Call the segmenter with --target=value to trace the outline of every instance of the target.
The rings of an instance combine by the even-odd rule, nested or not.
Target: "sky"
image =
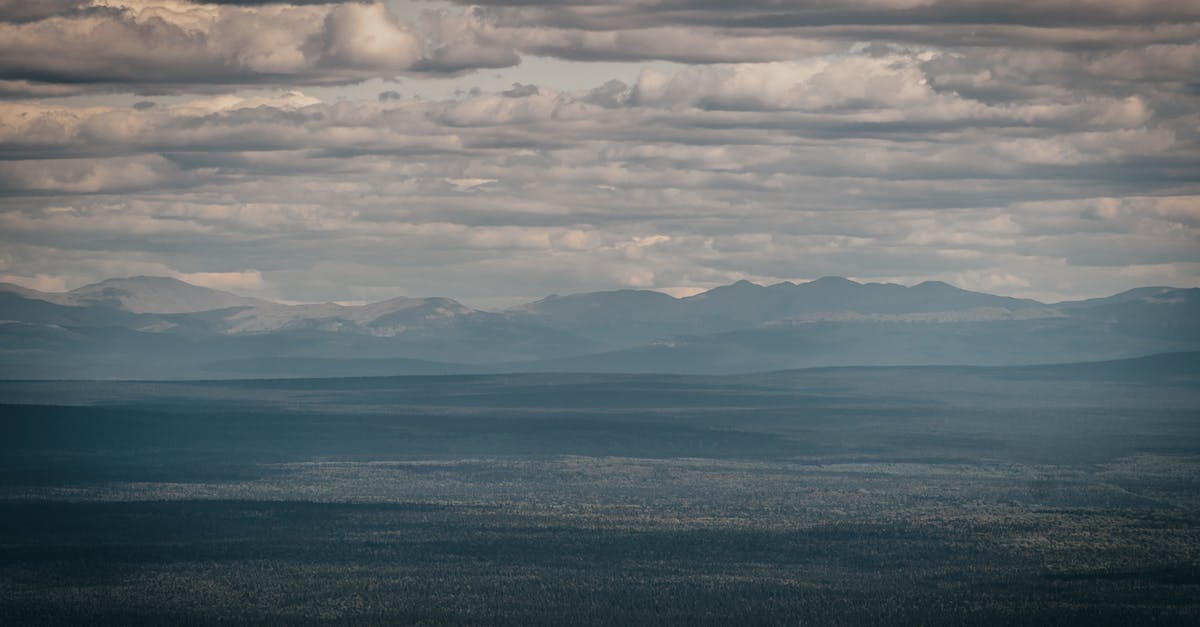
[[[964,288],[1049,301],[1107,295],[1140,285],[1200,286],[1200,2],[1185,0],[612,0],[441,2],[0,0],[0,280],[56,292],[112,277],[154,275],[288,302],[363,302],[402,296],[450,296],[473,306],[497,308],[554,294],[636,287],[682,296],[745,278],[762,284],[834,276],[908,284],[939,279]]]

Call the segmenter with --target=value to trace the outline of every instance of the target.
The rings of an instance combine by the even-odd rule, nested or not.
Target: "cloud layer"
[[[0,137],[0,274],[8,281],[72,286],[109,275],[255,276],[242,291],[289,300],[360,300],[407,294],[444,294],[483,304],[585,289],[647,287],[684,292],[741,278],[769,281],[835,274],[907,282],[936,278],[973,288],[1047,299],[1099,294],[1146,283],[1196,284],[1200,276],[1200,100],[1191,68],[1200,66],[1200,11],[1193,3],[920,1],[804,2],[501,2],[464,7],[434,4],[406,13],[379,3],[109,2],[0,3]],[[472,72],[517,65],[524,54],[581,62],[601,60],[663,61],[631,77],[572,91],[555,87],[555,76],[497,91],[470,90]],[[425,100],[392,89],[371,97],[312,98],[309,87],[395,77],[419,86],[423,76],[459,76],[465,89],[457,99]],[[57,97],[98,91],[129,95],[129,105]]]
[[[515,65],[520,60],[512,48],[483,40],[484,29],[470,11],[424,14],[412,24],[398,19],[383,4],[350,2],[340,3],[194,3],[181,0],[96,0],[90,3],[64,2],[32,9],[16,3],[0,8],[0,94],[48,96],[95,91],[136,91],[150,93],[212,91],[244,86],[347,84],[370,78],[449,73]]]

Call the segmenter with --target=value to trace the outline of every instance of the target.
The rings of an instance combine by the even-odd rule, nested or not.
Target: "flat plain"
[[[1200,620],[1200,357],[1181,354],[1110,363],[1006,368],[830,368],[735,376],[541,374],[190,382],[2,382],[0,389],[0,622],[7,624],[722,624],[1197,624]]]

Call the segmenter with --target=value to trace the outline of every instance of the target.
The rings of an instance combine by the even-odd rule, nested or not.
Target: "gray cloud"
[[[97,3],[93,0],[0,0],[0,22],[24,23],[55,17],[72,16],[85,12],[102,12],[109,9],[102,3]],[[313,5],[330,5],[346,3],[369,4],[376,0],[179,0],[180,4],[253,7],[272,5],[298,6]]]
[[[816,52],[834,42],[894,42],[927,46],[981,47],[1014,46],[1081,50],[1120,49],[1133,45],[1193,44],[1196,40],[1200,9],[1192,2],[1126,2],[1119,0],[1018,0],[943,0],[925,1],[891,0],[770,2],[711,2],[705,0],[668,2],[482,2],[490,23],[524,51],[583,59],[670,59],[685,62],[722,62],[779,60]]]
[[[359,4],[370,4],[375,0],[186,0],[192,3],[197,4],[247,6],[247,7],[269,5],[289,5],[293,6],[316,5],[326,5],[352,3]]]
[[[0,0],[0,22],[22,23],[36,21],[52,17],[76,14],[85,10],[92,4],[91,0],[41,0],[33,3],[27,0]]]
[[[168,11],[147,0],[106,1],[103,6],[67,0],[45,3],[5,3],[0,8],[0,96],[55,96],[95,90],[155,93],[214,91],[245,85],[333,85],[359,82],[370,78],[453,74],[520,64],[519,52],[574,60],[671,61],[694,64],[784,61],[843,52],[866,43],[940,48],[959,56],[942,59],[941,87],[1000,97],[1020,87],[1058,85],[1070,88],[1112,80],[1177,82],[1200,56],[1200,11],[1193,2],[1121,2],[1110,0],[1036,2],[865,0],[858,2],[603,2],[497,2],[451,10],[432,7],[402,21],[377,2],[186,2],[176,0]]]
[[[41,285],[73,285],[113,275],[215,273],[255,277],[247,288],[263,296],[297,300],[370,299],[396,295],[443,294],[485,304],[587,289],[650,287],[684,292],[744,278],[770,282],[832,274],[907,282],[938,278],[968,287],[1047,299],[1089,296],[1146,283],[1195,284],[1200,277],[1200,95],[1190,69],[1200,64],[1195,5],[1182,3],[1050,2],[778,2],[496,3],[474,10],[438,6],[400,18],[374,3],[175,3],[173,12],[130,0],[124,10],[84,10],[68,2],[42,12],[0,13],[0,95],[44,97],[43,101],[0,101],[0,278]],[[475,90],[467,77],[454,99],[421,99],[422,78],[518,64],[518,53],[584,60],[676,60],[573,92],[556,87],[557,76],[500,78],[509,87]],[[406,75],[404,90],[312,96],[308,87]],[[53,98],[96,90],[176,93],[112,106]]]
[[[67,11],[11,12],[7,21],[0,20],[0,94],[41,96],[67,95],[85,90],[159,92],[217,91],[233,86],[270,84],[287,85],[347,84],[378,77],[429,74],[451,74],[467,70],[514,66],[520,59],[505,43],[487,40],[477,34],[484,27],[471,12],[423,14],[416,24],[401,21],[377,3],[177,3],[168,7],[141,0],[125,1]]]
[[[1160,2],[1132,2],[1117,0],[799,0],[784,2],[773,0],[752,0],[734,3],[706,0],[677,0],[557,1],[483,0],[463,3],[490,7],[525,17],[543,16],[538,22],[567,26],[597,28],[645,27],[670,23],[766,28],[802,25],[861,24],[988,24],[1022,24],[1035,26],[1129,24],[1148,24],[1200,20],[1200,8],[1186,0],[1168,0]]]
[[[573,94],[527,85],[445,101],[389,98],[325,103],[299,93],[204,98],[151,108],[0,104],[4,127],[0,182],[16,208],[3,214],[3,233],[28,245],[93,250],[92,261],[54,270],[72,278],[132,257],[179,272],[259,271],[272,295],[298,298],[305,273],[322,272],[323,298],[368,298],[396,279],[384,268],[405,267],[405,290],[487,299],[612,286],[682,288],[712,285],[744,277],[762,280],[800,279],[833,273],[868,278],[936,277],[979,288],[1067,296],[1077,292],[1057,283],[1060,276],[1087,276],[1111,266],[1150,268],[1142,277],[1189,276],[1200,259],[1200,188],[1119,173],[1131,164],[1170,162],[1183,169],[1200,166],[1195,138],[1179,131],[1181,112],[1161,114],[1154,95],[988,103],[932,88],[928,54],[892,52],[798,62],[683,68],[671,73],[646,70],[633,86],[615,82]],[[18,252],[4,272],[30,277],[54,272]]]

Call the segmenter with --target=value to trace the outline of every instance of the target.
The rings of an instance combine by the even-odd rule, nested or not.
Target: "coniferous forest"
[[[0,614],[6,624],[731,624],[1196,624],[1200,609],[1200,361],[1185,354],[1098,364],[1005,368],[842,368],[726,377],[550,374],[215,382],[3,382],[0,431]]]

